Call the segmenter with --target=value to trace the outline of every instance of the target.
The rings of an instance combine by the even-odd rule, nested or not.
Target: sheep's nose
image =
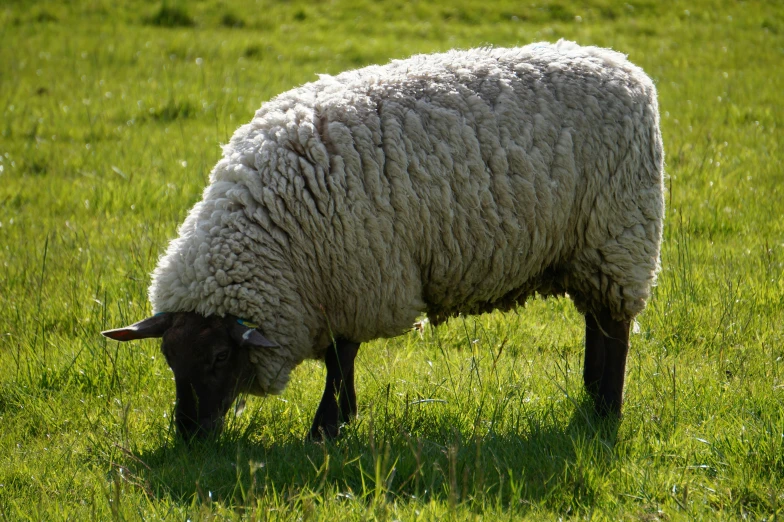
[[[187,416],[180,415],[176,417],[176,426],[177,432],[183,439],[190,440],[199,434],[199,424],[194,420]]]

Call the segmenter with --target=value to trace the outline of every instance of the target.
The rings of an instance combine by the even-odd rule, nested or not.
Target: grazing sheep
[[[663,154],[655,86],[643,72],[618,52],[561,41],[508,49],[488,48],[423,55],[321,78],[264,103],[251,122],[237,130],[211,174],[210,183],[155,269],[149,295],[157,316],[104,334],[119,341],[163,336],[162,349],[175,374],[178,402],[176,417],[179,430],[186,435],[216,428],[238,393],[281,393],[292,369],[306,358],[325,359],[328,381],[309,435],[330,437],[357,412],[352,370],[359,343],[406,332],[424,311],[435,324],[450,316],[512,308],[533,294],[568,294],[586,318],[585,384],[600,414],[620,414],[630,322],[644,307],[658,270],[663,213]]]

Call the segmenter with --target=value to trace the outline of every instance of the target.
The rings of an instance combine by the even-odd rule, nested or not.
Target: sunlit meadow
[[[573,518],[656,520],[777,519],[784,507],[784,166],[781,160],[784,106],[784,9],[780,2],[605,0],[578,2],[335,0],[66,1],[6,0],[0,6],[0,517],[5,520],[163,519],[334,520],[548,519]],[[122,346],[101,337],[98,331],[147,317],[149,273],[190,206],[197,201],[224,142],[265,100],[317,76],[418,53],[483,45],[510,46],[560,38],[619,49],[647,71],[658,85],[667,163],[667,212],[662,272],[650,306],[638,319],[628,365],[625,411],[620,425],[594,419],[581,386],[583,322],[568,300],[534,300],[514,312],[453,319],[449,324],[363,345],[357,363],[360,417],[339,440],[321,445],[303,440],[324,385],[321,363],[303,363],[283,396],[252,398],[219,439],[185,448],[172,431],[173,381],[155,341]]]

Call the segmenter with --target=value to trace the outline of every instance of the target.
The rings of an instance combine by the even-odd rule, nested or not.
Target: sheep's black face
[[[204,436],[217,431],[222,427],[225,414],[239,393],[250,389],[255,377],[255,372],[250,360],[250,350],[277,347],[252,326],[232,316],[220,317],[214,316],[206,317],[196,313],[177,312],[156,315],[127,327],[101,332],[107,337],[121,341],[162,337],[162,351],[174,374],[177,400],[175,411],[175,420],[178,433],[189,439],[194,436]]]
[[[178,432],[186,438],[204,436],[219,430],[223,424],[224,416],[239,393],[248,389],[253,380],[253,373],[247,348],[242,346],[232,338],[230,320],[217,317],[206,318],[197,314],[176,314],[171,327],[163,334],[162,351],[174,374],[177,400],[175,411],[175,421]]]

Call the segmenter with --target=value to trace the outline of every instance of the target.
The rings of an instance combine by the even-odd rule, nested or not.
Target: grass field
[[[778,2],[603,0],[584,2],[405,2],[394,0],[273,1],[205,0],[181,2],[86,0],[58,1],[6,0],[0,6],[0,508],[2,520],[166,519],[331,520],[549,519],[572,518],[655,520],[778,519],[784,512],[784,242],[784,7]],[[620,425],[594,420],[581,385],[583,322],[568,300],[533,300],[516,312],[455,319],[443,326],[362,346],[357,363],[360,418],[337,442],[321,445],[303,441],[323,387],[323,366],[311,361],[296,370],[284,395],[252,399],[219,440],[184,448],[170,427],[175,388],[156,341],[123,345],[101,338],[99,331],[146,317],[148,274],[191,205],[197,201],[224,142],[267,99],[316,76],[415,53],[482,45],[515,45],[562,38],[621,49],[654,78],[659,89],[668,178],[663,270],[651,304],[639,318],[628,365],[625,412]]]

